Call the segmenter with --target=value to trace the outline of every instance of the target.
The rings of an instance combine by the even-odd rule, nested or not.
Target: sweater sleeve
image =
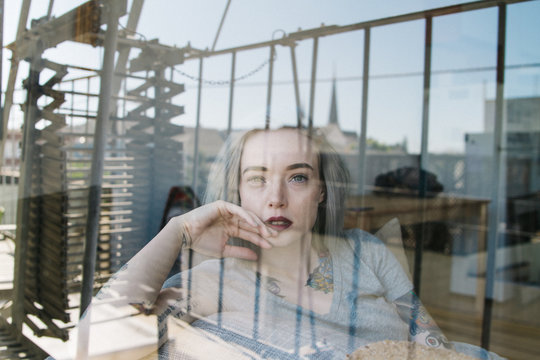
[[[360,256],[361,261],[371,269],[382,285],[385,290],[385,296],[388,301],[393,301],[411,291],[413,287],[409,279],[404,270],[398,261],[388,248],[379,239],[372,235],[359,229],[355,229],[350,232],[348,237],[355,242],[359,240],[361,247],[356,246],[355,256]],[[360,247],[360,255],[356,252]]]

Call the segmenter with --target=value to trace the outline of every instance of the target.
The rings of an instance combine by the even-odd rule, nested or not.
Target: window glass
[[[356,351],[396,350],[412,340],[435,352],[444,347],[479,358],[528,359],[538,357],[537,337],[540,327],[540,98],[539,1],[482,2],[444,1],[393,1],[376,6],[352,0],[339,2],[287,1],[259,2],[225,1],[58,1],[54,2],[3,1],[1,77],[2,143],[0,178],[0,329],[7,334],[23,333],[30,339],[0,338],[0,357],[73,358],[75,349],[81,354],[167,357],[184,354],[194,357],[342,358]]]

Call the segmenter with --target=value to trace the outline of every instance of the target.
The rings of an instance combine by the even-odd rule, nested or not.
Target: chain
[[[255,68],[247,73],[234,79],[235,82],[243,80],[252,76],[263,69],[267,65],[277,57],[275,55],[274,58],[270,60],[270,59],[265,60],[265,61]],[[202,79],[203,83],[208,85],[219,86],[228,85],[232,82],[229,80],[214,80]],[[201,80],[200,78],[186,73],[180,70],[173,66],[174,71],[183,76],[197,82]]]

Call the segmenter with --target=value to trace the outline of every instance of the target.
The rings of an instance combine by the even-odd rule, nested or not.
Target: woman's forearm
[[[436,348],[443,347],[450,349],[453,349],[453,345],[448,340],[427,311],[419,299],[413,291],[410,292],[395,301],[398,312],[402,319],[409,324],[410,340],[427,346]]]
[[[240,237],[257,245],[267,248],[271,246],[262,236],[272,237],[277,233],[268,228],[258,217],[236,205],[221,201],[217,201],[200,207],[180,216],[172,218],[169,222],[157,235],[110,279],[97,296],[98,299],[121,305],[134,304],[142,310],[150,310],[154,304],[159,294],[163,284],[181,250],[190,248],[203,254],[216,257],[231,256],[254,260],[257,255],[251,250],[243,247],[231,246],[227,242],[230,237]]]
[[[190,242],[184,226],[182,216],[174,218],[142,249],[118,271],[112,277],[103,287],[97,295],[97,299],[110,301],[121,306],[129,304],[148,309],[152,307],[160,291],[163,284],[182,248],[187,248]]]

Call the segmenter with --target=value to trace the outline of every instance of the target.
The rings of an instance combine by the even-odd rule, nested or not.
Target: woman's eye
[[[307,182],[308,178],[307,176],[300,174],[296,175],[295,175],[291,178],[291,182],[298,183],[302,183]]]
[[[250,176],[252,177],[248,177],[247,180],[248,183],[256,185],[263,184],[265,183],[265,181],[264,177],[260,176]]]

